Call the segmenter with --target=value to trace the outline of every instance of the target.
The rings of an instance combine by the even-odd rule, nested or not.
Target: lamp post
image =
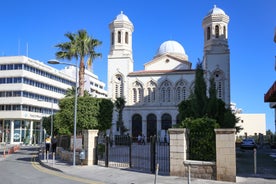
[[[52,98],[51,109],[51,133],[50,131],[51,135],[51,140],[53,137],[53,105],[54,101]]]
[[[77,76],[78,72],[77,71],[77,61],[76,59],[76,64],[72,64],[64,62],[61,62],[57,60],[53,59],[48,61],[49,64],[61,64],[75,66],[76,68],[76,74],[75,78],[76,76],[75,83],[75,95],[74,112],[74,127],[73,144],[73,166],[75,166],[76,158],[75,159],[76,155],[76,133],[77,117],[77,81],[78,83]]]

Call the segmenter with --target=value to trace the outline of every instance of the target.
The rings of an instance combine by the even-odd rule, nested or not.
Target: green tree
[[[96,53],[95,50],[96,47],[102,44],[102,42],[96,39],[93,39],[92,36],[89,36],[86,30],[80,30],[76,33],[66,33],[65,36],[70,40],[67,42],[65,42],[57,44],[56,47],[58,47],[60,51],[56,52],[56,57],[59,59],[66,59],[70,60],[74,59],[79,60],[80,58],[79,71],[79,96],[84,96],[84,85],[85,65],[84,61],[87,57],[87,63],[90,68],[89,69],[91,68],[93,60],[94,59],[101,56],[101,53]]]
[[[107,99],[94,98],[89,96],[78,97],[77,112],[78,116],[77,117],[77,133],[79,133],[85,129],[99,129],[99,131],[104,131],[110,128],[112,124],[113,104],[111,100]],[[63,135],[72,135],[74,127],[74,97],[69,97],[61,99],[59,104],[60,108],[59,112],[55,114],[54,132]],[[42,123],[46,125],[50,122],[45,121]]]
[[[189,129],[189,159],[194,160],[212,161],[215,160],[215,138],[214,129],[219,127],[219,124],[213,119],[206,117],[202,117],[204,118],[191,119],[193,118],[187,118],[178,125],[178,127],[185,127]]]
[[[119,98],[116,98],[115,105],[114,105],[116,110],[118,113],[117,127],[120,131],[120,134],[123,135],[125,131],[127,131],[126,127],[124,126],[123,117],[123,110],[125,106],[126,101],[125,100],[125,99],[121,97],[117,97]]]
[[[238,132],[240,129],[240,127],[236,127],[236,125],[239,120],[235,115],[230,108],[226,107],[226,105],[223,100],[217,98],[216,90],[214,80],[213,78],[210,79],[209,96],[207,98],[206,92],[207,88],[205,82],[201,63],[198,63],[196,68],[195,87],[194,91],[188,99],[181,102],[178,106],[179,113],[180,117],[180,120],[184,120],[187,118],[193,118],[193,119],[206,117],[211,118],[216,120],[219,124],[221,128],[235,128]]]
[[[195,80],[194,93],[191,95],[192,101],[191,103],[193,112],[194,113],[194,117],[203,117],[205,114],[207,105],[207,101],[206,88],[207,90],[206,83],[204,77],[204,73],[201,62],[198,62],[197,65],[196,69]]]

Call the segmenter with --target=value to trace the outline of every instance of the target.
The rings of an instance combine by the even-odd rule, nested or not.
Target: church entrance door
[[[157,134],[157,120],[156,115],[152,114],[149,114],[147,117],[147,139],[148,143],[150,141],[150,137],[158,135]]]

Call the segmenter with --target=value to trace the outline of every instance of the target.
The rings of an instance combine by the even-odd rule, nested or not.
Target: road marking
[[[42,172],[59,177],[64,178],[66,179],[75,181],[87,184],[103,184],[105,183],[90,180],[88,179],[78,177],[64,174],[64,173],[56,171],[49,169],[43,167],[36,161],[35,160],[36,155],[33,155],[31,162],[33,167],[39,171]]]

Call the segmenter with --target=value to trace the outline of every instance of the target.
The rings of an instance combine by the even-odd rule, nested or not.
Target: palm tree
[[[69,40],[68,42],[60,43],[55,46],[55,47],[59,47],[60,51],[56,52],[56,55],[57,59],[66,59],[70,60],[74,58],[76,60],[80,59],[79,70],[79,96],[84,96],[84,83],[85,65],[84,61],[87,57],[87,64],[91,69],[93,60],[94,59],[101,56],[101,53],[96,53],[94,48],[102,44],[102,42],[89,36],[86,30],[78,30],[78,32],[76,33],[66,33],[65,35]]]

